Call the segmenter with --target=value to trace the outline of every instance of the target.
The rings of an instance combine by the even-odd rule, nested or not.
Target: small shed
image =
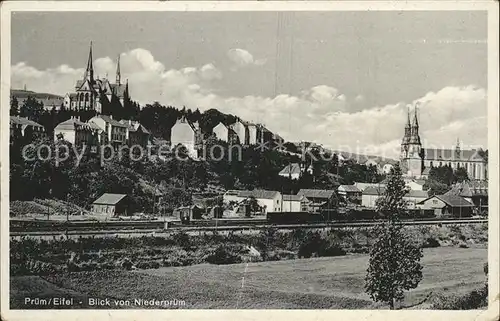
[[[189,222],[194,219],[201,219],[203,214],[203,210],[199,207],[195,205],[190,205],[192,206],[183,206],[176,208],[173,212],[174,216],[179,219],[181,220],[181,222],[185,223]]]
[[[126,194],[121,194],[105,193],[98,198],[98,199],[94,201],[92,205],[92,209],[94,213],[106,215],[111,217],[114,216],[124,216],[128,215],[128,198]]]

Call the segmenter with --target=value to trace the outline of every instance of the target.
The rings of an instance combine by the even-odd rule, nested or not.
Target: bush
[[[422,246],[424,248],[431,248],[440,247],[440,242],[434,238],[432,237],[428,237],[424,242]]]
[[[239,254],[234,253],[228,246],[224,245],[221,245],[216,248],[214,252],[208,256],[207,255],[206,261],[211,264],[219,264],[217,265],[226,264],[230,264],[241,263],[242,259]]]
[[[477,309],[488,306],[488,298],[487,300],[488,290],[486,286],[478,290],[474,290],[464,295],[460,296],[455,295],[449,296],[444,296],[442,295],[435,298],[431,309],[446,310],[464,310]]]

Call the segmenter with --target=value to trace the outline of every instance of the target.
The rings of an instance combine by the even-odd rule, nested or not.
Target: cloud
[[[134,49],[121,55],[122,79],[128,79],[132,98],[143,104],[158,101],[166,105],[183,106],[205,110],[215,107],[223,112],[234,114],[248,121],[260,122],[289,141],[307,140],[322,144],[326,147],[360,153],[371,153],[397,158],[407,116],[407,106],[420,101],[419,116],[421,131],[421,137],[424,144],[449,148],[460,138],[464,145],[487,146],[487,115],[486,90],[475,86],[455,87],[446,87],[436,91],[429,92],[412,101],[402,102],[360,110],[352,107],[359,98],[346,96],[333,86],[320,85],[304,90],[296,95],[279,95],[275,97],[249,96],[237,97],[218,94],[219,80],[224,76],[216,66],[210,63],[195,67],[188,67],[180,69],[168,69],[148,51],[144,49]],[[24,63],[19,63],[11,67],[11,80],[13,88],[22,88],[25,83],[30,90],[54,93],[63,95],[73,90],[76,80],[82,79],[84,68],[74,68],[66,65],[44,70],[39,70]],[[110,79],[114,79],[116,62],[107,57],[95,60],[96,74],[104,75],[107,71]]]
[[[259,66],[264,65],[267,61],[267,59],[263,58],[255,60],[252,54],[246,50],[238,48],[234,48],[236,49],[232,49],[228,50],[227,55],[230,60],[237,66],[239,67],[243,67],[251,65],[255,65]]]

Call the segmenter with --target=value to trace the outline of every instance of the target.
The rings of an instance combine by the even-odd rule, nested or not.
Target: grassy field
[[[26,296],[50,297],[57,296],[75,297],[79,307],[88,307],[87,297],[127,299],[131,300],[138,299],[177,300],[186,302],[181,308],[216,308],[333,309],[386,308],[385,306],[373,303],[363,290],[365,272],[367,267],[368,255],[349,255],[341,257],[306,259],[217,266],[205,264],[186,267],[167,267],[129,272],[123,271],[102,271],[73,273],[62,275],[49,279],[50,283],[38,277],[30,276],[12,277],[11,282],[11,308],[31,308],[22,304]],[[429,293],[464,293],[482,285],[485,280],[482,264],[487,261],[487,250],[483,248],[463,248],[442,247],[424,250],[423,265],[423,279],[418,288],[407,294],[404,304],[409,305],[418,302]],[[422,304],[416,308],[428,308],[429,304]],[[112,303],[108,308],[120,308]],[[126,307],[140,308],[132,305]]]

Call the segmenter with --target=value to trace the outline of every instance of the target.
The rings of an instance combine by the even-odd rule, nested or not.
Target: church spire
[[[410,128],[411,127],[410,116],[410,108],[408,105],[407,110],[407,121],[406,128]]]
[[[120,55],[118,55],[117,62],[116,80],[116,84],[119,86],[120,86],[121,80],[120,63]]]
[[[414,117],[412,126],[417,128],[418,131],[418,110],[419,102],[417,102],[414,109]]]
[[[93,72],[94,72],[93,68],[93,64],[92,47],[92,40],[90,43],[90,47],[88,59],[87,66],[85,73],[85,79],[89,79],[92,83],[94,78],[94,76]]]

